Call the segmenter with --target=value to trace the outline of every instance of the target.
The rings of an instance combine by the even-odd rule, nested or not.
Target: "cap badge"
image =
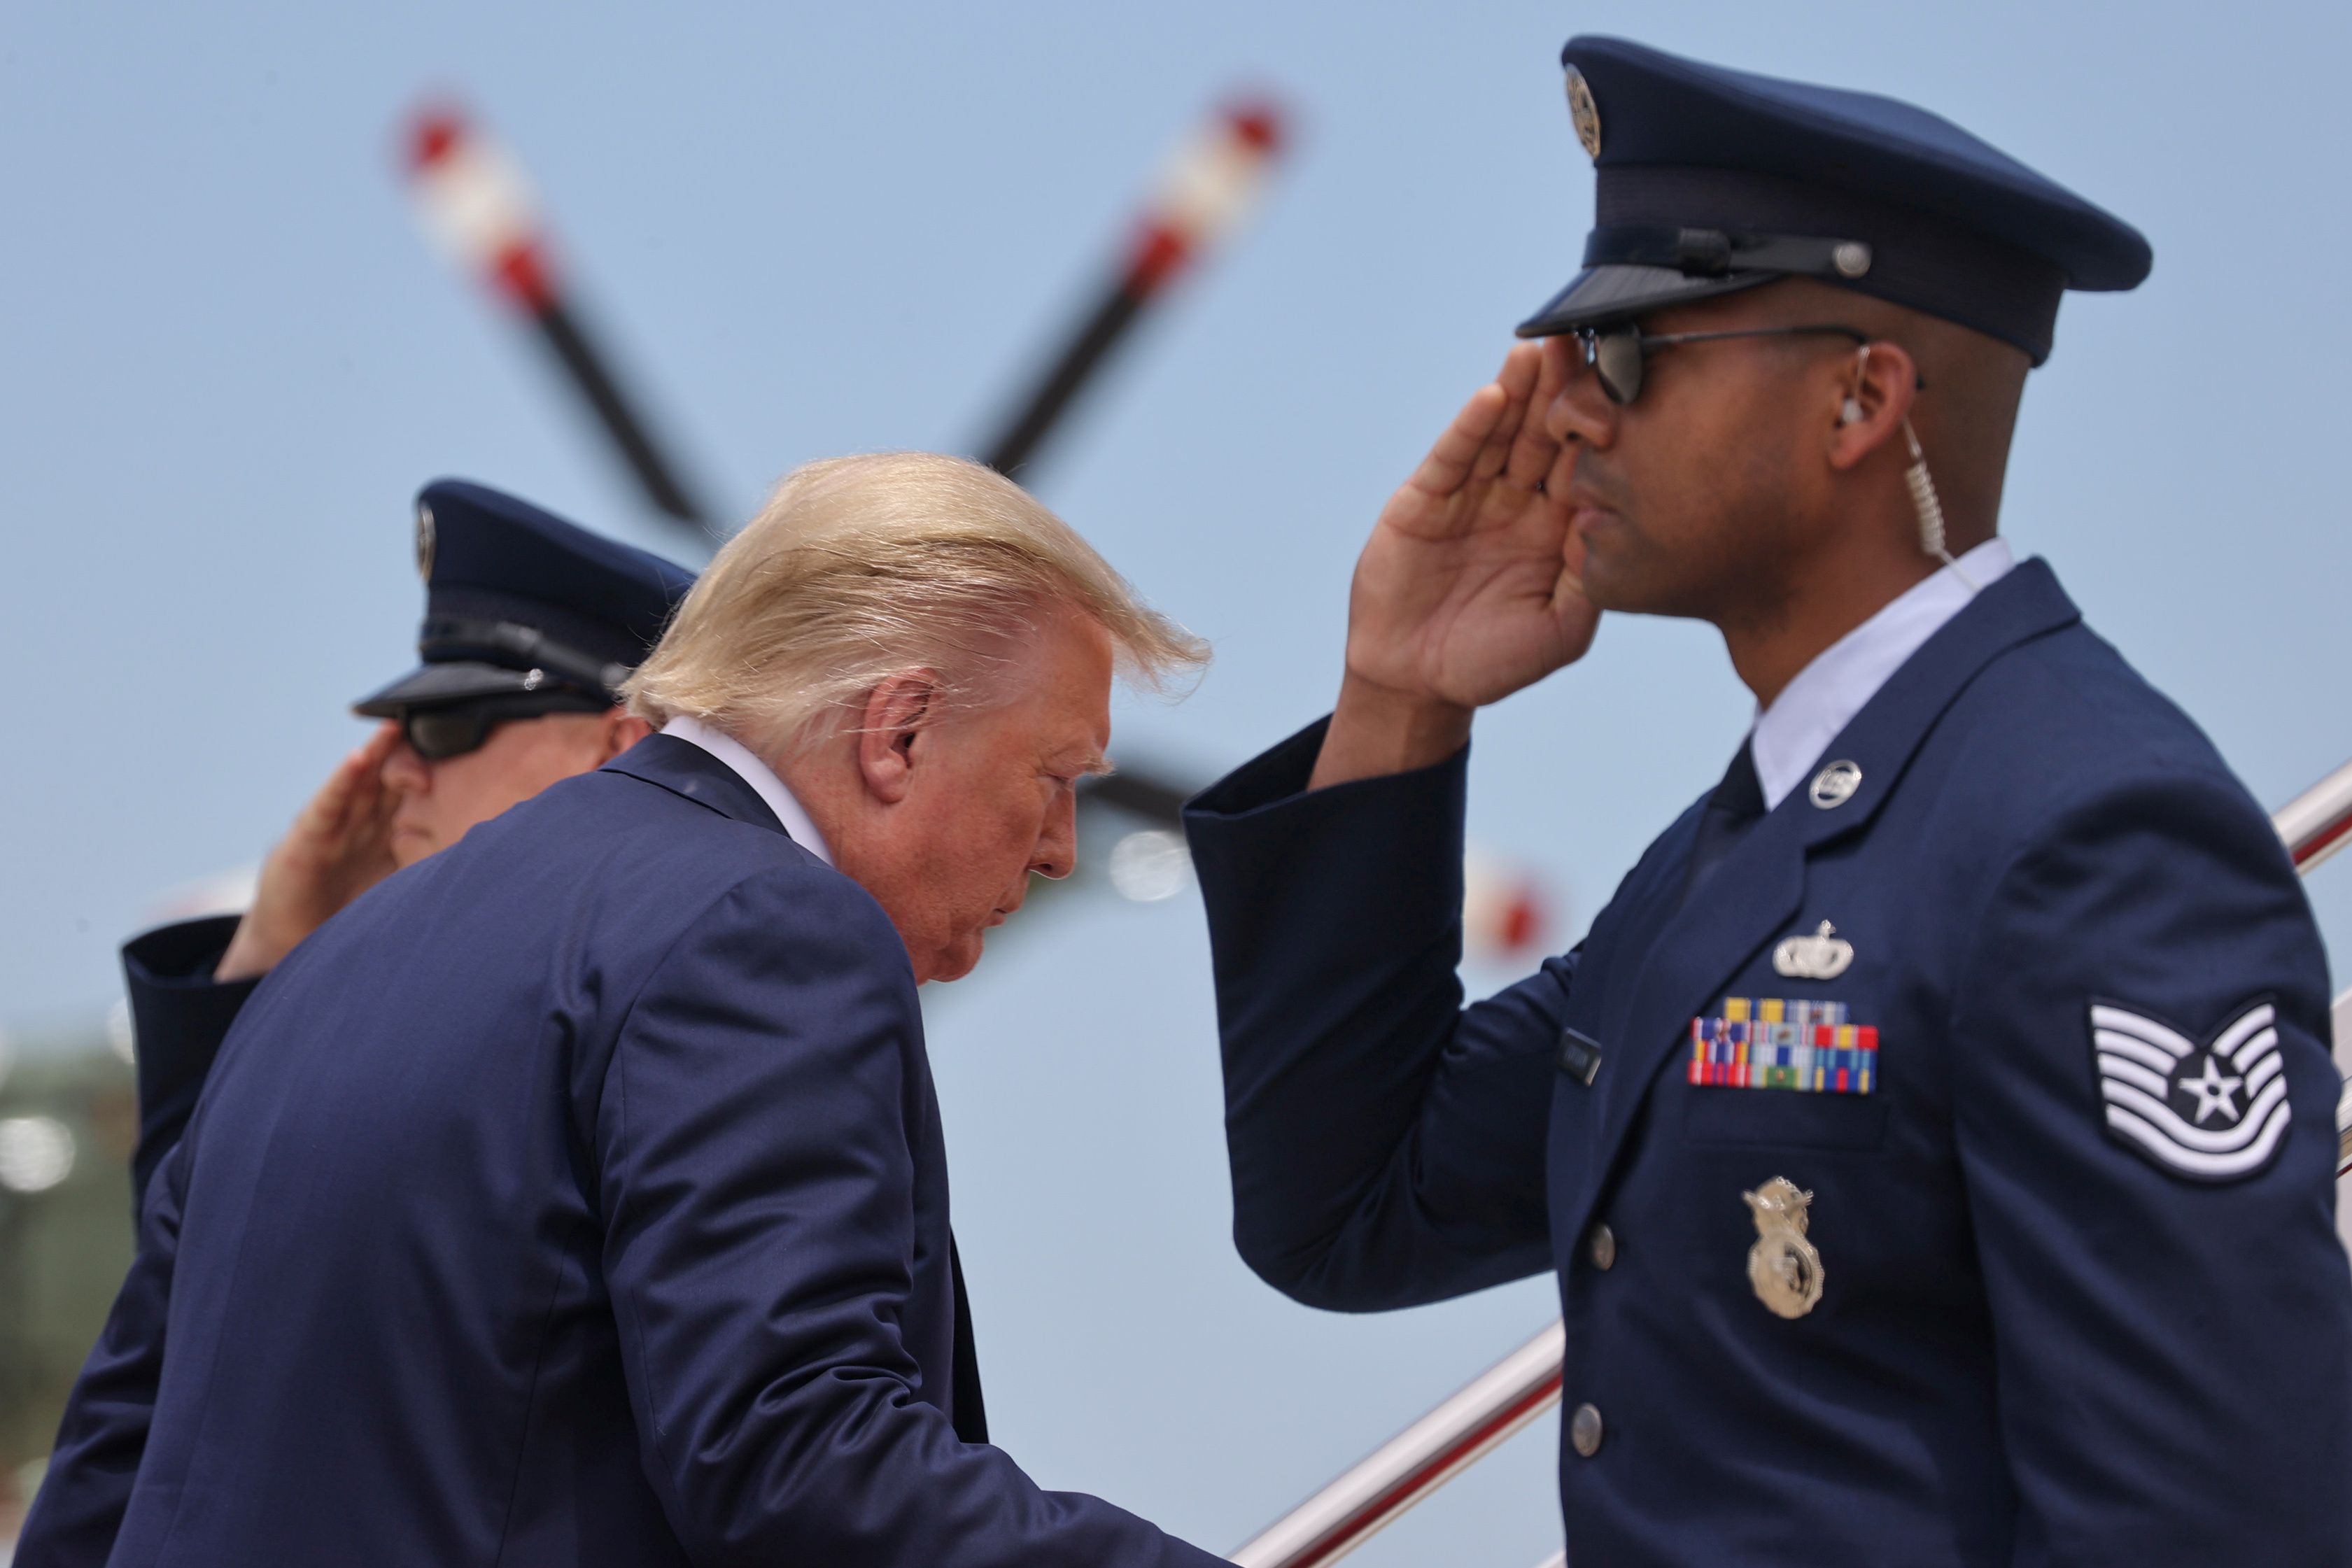
[[[433,566],[436,537],[434,515],[428,505],[420,504],[417,508],[415,541],[415,557],[420,576],[429,583]]]
[[[1854,957],[1853,945],[1835,936],[1833,924],[1824,919],[1813,936],[1790,937],[1780,943],[1773,951],[1773,967],[1781,977],[1822,980],[1834,979],[1845,972]]]
[[[1580,70],[1571,67],[1566,72],[1565,84],[1568,101],[1576,134],[1580,142],[1590,156],[1597,160],[1601,151],[1601,130],[1598,109],[1590,87]]]
[[[1822,1298],[1824,1270],[1818,1249],[1806,1239],[1811,1192],[1801,1190],[1784,1177],[1775,1176],[1755,1190],[1744,1194],[1759,1236],[1748,1253],[1748,1272],[1754,1292],[1766,1308],[1782,1318],[1793,1320],[1808,1314]]]
[[[1809,799],[1817,809],[1827,810],[1842,805],[1854,794],[1863,779],[1863,774],[1859,765],[1846,758],[1829,763],[1815,775],[1810,785]]]

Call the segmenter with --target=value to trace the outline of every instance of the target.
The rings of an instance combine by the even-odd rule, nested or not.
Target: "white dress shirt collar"
[[[729,767],[763,800],[793,841],[829,866],[834,862],[822,834],[779,776],[746,747],[724,731],[688,716],[672,716],[660,732],[695,744]]]
[[[2006,541],[1997,536],[1959,557],[1960,576],[1948,567],[1939,570],[1889,603],[1811,662],[1757,716],[1750,739],[1751,756],[1768,810],[1778,806],[1814,768],[1832,741],[1912,654],[1985,588],[2011,570],[2015,560]]]

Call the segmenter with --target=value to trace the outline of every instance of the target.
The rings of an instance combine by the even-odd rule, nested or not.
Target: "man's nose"
[[[1585,364],[1573,336],[1558,336],[1544,340],[1544,352],[1553,362],[1546,378],[1559,388],[1543,412],[1546,433],[1560,444],[1580,443],[1605,448],[1613,444],[1620,415],[1619,406],[1608,397],[1593,371]]]
[[[420,795],[430,789],[431,769],[404,738],[391,747],[380,769],[380,779],[384,788],[401,795]]]
[[[1055,881],[1068,877],[1075,870],[1076,858],[1076,802],[1075,791],[1064,790],[1049,811],[1029,869],[1034,873]]]

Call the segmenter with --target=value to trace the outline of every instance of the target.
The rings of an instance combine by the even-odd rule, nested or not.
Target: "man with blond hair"
[[[1103,767],[1114,671],[1151,682],[1200,663],[1201,645],[1150,609],[1067,527],[997,475],[953,458],[898,454],[815,463],[794,473],[707,571],[626,691],[633,710],[662,730],[594,773],[562,782],[370,891],[282,963],[241,1015],[188,1132],[154,1179],[139,1261],[74,1400],[95,1464],[127,1476],[111,1563],[471,1563],[1201,1564],[1216,1561],[1097,1499],[1040,1490],[999,1450],[956,1437],[947,1174],[915,988],[967,973],[1035,874],[1073,869],[1075,784]]]

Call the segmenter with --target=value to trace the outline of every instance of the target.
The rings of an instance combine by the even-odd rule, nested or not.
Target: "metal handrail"
[[[1347,1554],[1559,1400],[1564,1369],[1564,1327],[1556,1322],[1244,1546],[1230,1560],[1244,1568],[1323,1568]],[[2284,806],[2270,819],[2300,873],[2305,875],[2352,840],[2352,762],[2347,762]],[[1540,1568],[1564,1568],[1564,1552]],[[2352,1109],[2352,1086],[2344,1103]]]
[[[1558,1320],[1234,1553],[1231,1560],[1244,1568],[1314,1568],[1335,1562],[1553,1406],[1560,1398],[1564,1354],[1564,1325]]]
[[[2352,762],[2347,762],[2281,809],[2272,819],[2273,825],[2287,847],[2299,872],[2306,873],[2352,841]]]

